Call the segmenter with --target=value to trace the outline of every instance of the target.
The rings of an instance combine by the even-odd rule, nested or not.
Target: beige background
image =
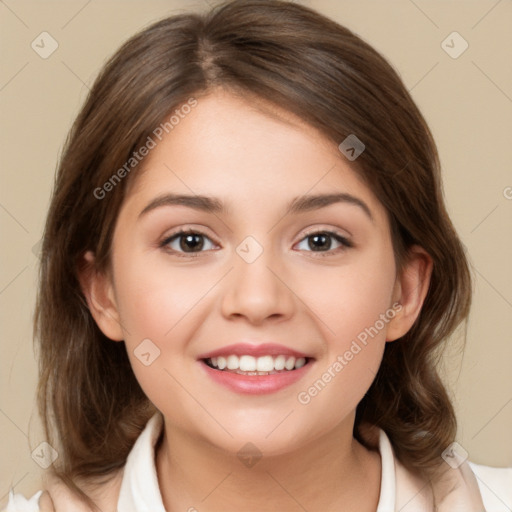
[[[446,379],[454,397],[460,423],[458,440],[474,462],[499,466],[512,465],[512,270],[512,68],[509,61],[512,44],[512,3],[508,1],[427,1],[413,0],[388,1],[304,0],[303,4],[310,5],[352,29],[382,52],[395,66],[425,116],[437,140],[443,166],[446,201],[455,224],[471,257],[475,279],[475,294],[465,353],[455,344],[444,360]],[[7,0],[0,2],[2,67],[0,72],[1,150],[0,226],[2,237],[0,285],[1,334],[0,413],[0,506],[4,504],[10,486],[28,496],[37,490],[40,470],[31,457],[31,451],[43,441],[34,404],[36,369],[31,334],[37,263],[37,248],[50,195],[56,163],[69,127],[103,62],[128,37],[157,18],[188,9],[202,10],[208,7],[206,1],[101,1],[19,2]],[[45,30],[59,43],[58,49],[45,61],[31,47],[31,42]],[[469,48],[455,60],[440,47],[443,40],[455,30],[469,43]]]

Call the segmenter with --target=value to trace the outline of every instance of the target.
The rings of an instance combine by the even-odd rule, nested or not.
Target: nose
[[[248,262],[237,253],[233,255],[234,268],[228,275],[223,285],[223,293],[221,306],[222,314],[229,319],[243,318],[252,324],[259,325],[266,321],[280,322],[290,318],[294,311],[295,298],[292,288],[282,267],[275,259],[271,258],[271,251],[263,250],[262,254],[254,261]]]

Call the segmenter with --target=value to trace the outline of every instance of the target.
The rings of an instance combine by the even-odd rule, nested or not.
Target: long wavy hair
[[[387,343],[378,375],[356,410],[354,437],[366,445],[361,428],[367,422],[387,432],[399,460],[409,469],[430,478],[441,462],[440,453],[454,440],[456,425],[454,410],[436,368],[440,348],[468,314],[471,300],[471,279],[465,253],[444,206],[438,153],[429,128],[396,71],[377,51],[350,30],[307,7],[283,0],[235,0],[217,6],[204,14],[180,14],[155,22],[125,42],[103,67],[71,129],[59,163],[43,239],[34,331],[39,361],[38,405],[48,440],[60,451],[52,470],[87,503],[93,504],[77,483],[82,478],[106,481],[115,470],[122,467],[134,442],[155,410],[136,380],[123,343],[115,343],[106,338],[93,320],[78,282],[80,261],[87,250],[95,252],[97,271],[108,270],[113,229],[128,187],[138,172],[137,167],[109,188],[108,198],[100,199],[97,192],[177,107],[220,86],[236,93],[251,93],[293,113],[316,128],[337,145],[352,133],[365,142],[366,149],[351,165],[387,209],[397,266],[400,270],[411,244],[421,245],[434,260],[430,286],[421,312],[411,330],[397,342]]]

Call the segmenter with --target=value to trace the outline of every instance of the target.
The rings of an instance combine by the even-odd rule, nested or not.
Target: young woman
[[[49,443],[59,451],[45,489],[29,500],[11,493],[9,510],[189,512],[356,510],[360,512],[510,510],[512,471],[469,464],[455,443],[455,413],[434,365],[441,346],[469,312],[471,287],[466,256],[443,204],[437,152],[428,127],[395,71],[376,51],[349,30],[293,1],[253,0],[226,3],[203,16],[187,14],[166,18],[147,28],[123,45],[101,72],[72,129],[60,165],[45,231],[36,322],[40,351],[39,403]]]

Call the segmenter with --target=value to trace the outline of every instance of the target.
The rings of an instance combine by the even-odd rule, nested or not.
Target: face
[[[219,91],[198,99],[197,105],[152,149],[125,200],[118,217],[112,245],[112,274],[104,289],[110,303],[108,314],[95,315],[99,325],[110,338],[124,341],[135,374],[147,396],[164,415],[167,427],[234,453],[248,440],[266,454],[278,454],[297,448],[338,429],[352,430],[355,408],[368,389],[380,365],[386,340],[399,336],[403,285],[397,277],[389,226],[385,210],[333,143],[294,117],[266,106]],[[211,363],[232,368],[210,368]],[[262,373],[250,375],[255,365]]]

